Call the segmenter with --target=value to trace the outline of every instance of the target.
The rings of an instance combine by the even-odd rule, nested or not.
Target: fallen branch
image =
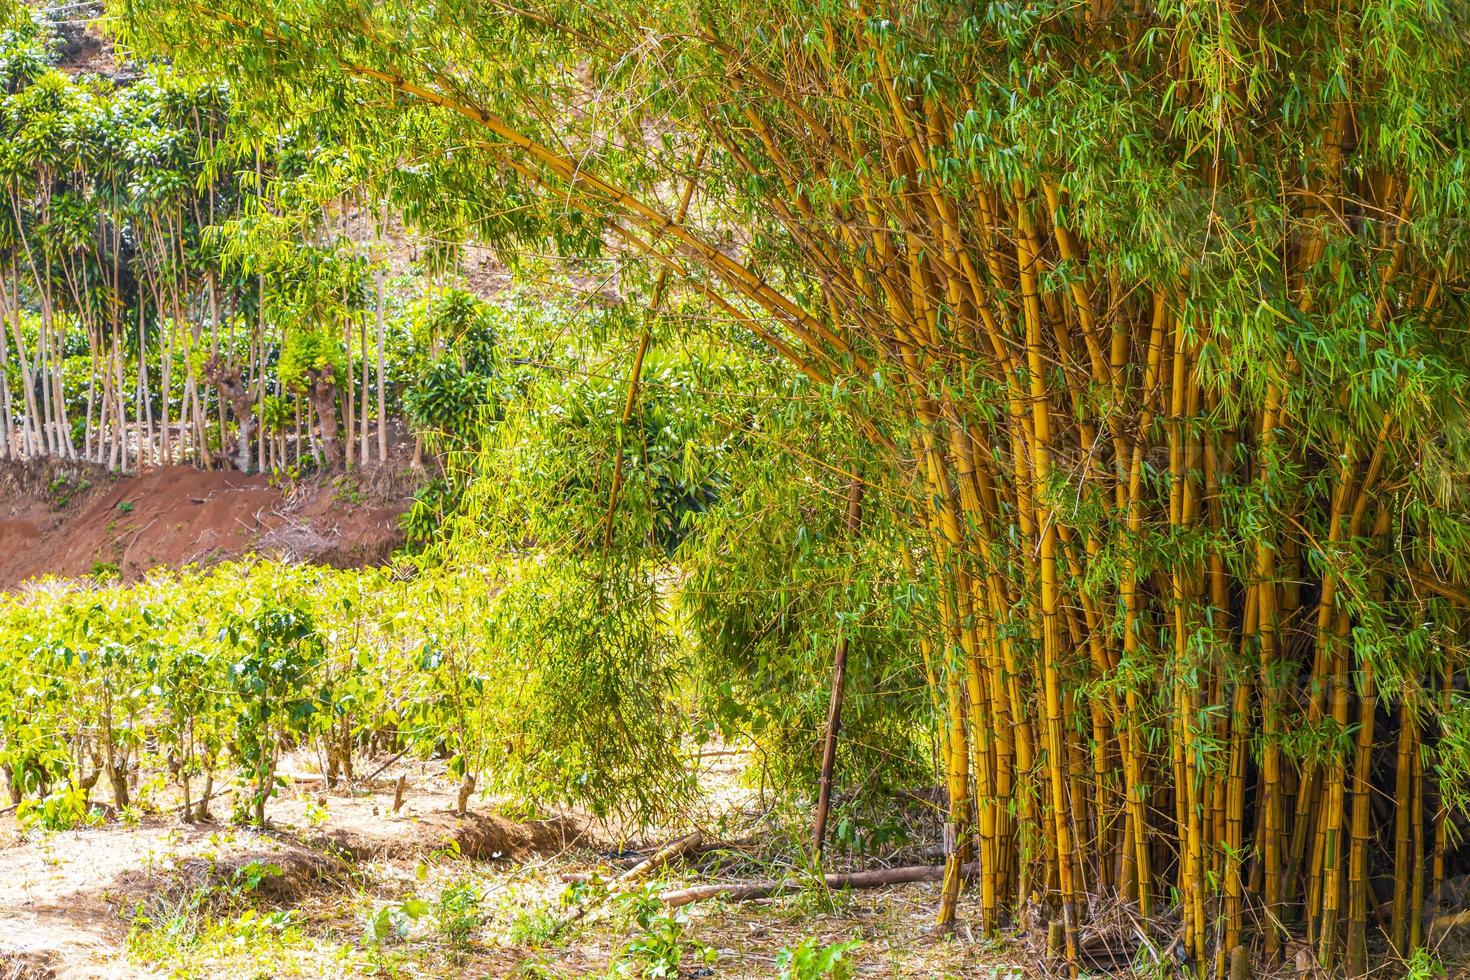
[[[578,905],[557,923],[552,935],[558,935],[562,930],[584,918],[587,914],[607,900],[627,891],[640,879],[677,858],[699,847],[703,837],[698,830],[667,845],[615,878],[606,892],[595,901]]]
[[[205,812],[209,803],[214,800],[236,793],[236,787],[227,787],[218,791],[211,790],[199,800],[187,804],[192,808],[196,808],[196,812]],[[161,812],[171,813],[180,812],[185,809],[185,804],[179,804]]]
[[[682,856],[691,859],[698,856],[717,852],[738,853],[751,846],[751,842],[721,842],[703,843],[688,849]],[[585,884],[598,878],[603,878],[607,876],[592,872],[561,872],[557,877],[563,884]],[[631,852],[627,855],[619,856],[616,860],[623,861],[630,860],[637,852]],[[942,849],[935,848],[935,856],[943,857]],[[627,865],[630,869],[634,865]]]
[[[659,897],[664,904],[675,907],[718,898],[730,901],[751,901],[800,891],[814,879],[786,878],[779,881],[761,881],[738,884],[704,885],[664,892]],[[923,865],[841,874],[824,874],[821,879],[829,889],[860,889],[907,883],[943,880],[945,865]],[[978,861],[962,865],[961,875],[965,880],[979,875]]]
[[[692,833],[661,848],[648,858],[619,875],[615,882],[619,885],[626,885],[646,875],[652,871],[698,847],[703,839],[699,830]]]

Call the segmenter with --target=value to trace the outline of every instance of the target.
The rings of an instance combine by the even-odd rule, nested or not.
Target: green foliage
[[[232,877],[232,886],[244,893],[251,893],[258,889],[263,882],[269,879],[281,877],[284,873],[280,865],[274,863],[255,860],[247,863],[237,868]]]
[[[619,900],[636,924],[640,933],[624,945],[614,966],[616,975],[661,978],[679,977],[686,958],[693,954],[696,961],[711,964],[717,960],[717,953],[712,948],[690,943],[687,935],[689,920],[687,911],[681,908],[666,909],[658,898],[657,885],[650,884],[639,890],[620,896]]]
[[[455,774],[489,774],[495,787],[527,806],[566,801],[642,818],[671,813],[688,792],[682,721],[674,701],[671,638],[658,618],[637,607],[639,596],[529,562],[428,569],[402,579],[385,570],[342,571],[265,563],[229,565],[177,575],[156,573],[139,583],[56,583],[0,598],[0,638],[12,652],[0,680],[0,760],[28,809],[77,820],[89,812],[88,794],[71,788],[98,771],[93,754],[116,759],[121,792],[136,788],[138,753],[156,750],[181,785],[235,768],[250,785],[240,816],[258,823],[279,783],[274,769],[281,754],[334,730],[391,732],[422,759],[448,749]],[[564,630],[559,647],[544,642]]]
[[[402,940],[408,937],[417,922],[429,914],[431,910],[430,903],[418,898],[409,898],[399,902],[392,902],[375,907],[367,916],[364,923],[364,936],[369,942],[378,944]]]
[[[88,807],[86,792],[80,787],[68,784],[38,799],[22,799],[16,810],[16,822],[24,829],[38,828],[49,831],[64,831],[100,821],[100,815]]]
[[[420,652],[413,684],[425,694],[410,701],[405,716],[410,732],[425,745],[449,744],[452,773],[490,773],[493,787],[520,798],[553,803],[578,799],[595,811],[635,817],[675,811],[690,789],[683,766],[682,725],[674,700],[678,669],[671,635],[659,615],[656,580],[609,574],[607,566],[526,559],[504,564],[493,597],[474,585],[474,568],[423,586],[433,598],[429,610],[453,609],[453,617],[423,626],[430,640]]]
[[[1428,949],[1422,947],[1415,950],[1409,959],[1404,975],[1407,980],[1437,980],[1448,975],[1444,964]]]
[[[916,580],[901,560],[907,504],[865,487],[856,529],[848,523],[853,472],[872,472],[872,449],[840,414],[814,403],[807,384],[775,385],[784,398],[754,403],[724,465],[729,489],[675,555],[686,573],[676,597],[676,609],[695,643],[700,713],[707,737],[753,740],[761,749],[762,778],[778,786],[814,786],[820,759],[813,746],[826,721],[831,691],[818,678],[829,678],[838,644],[847,643],[847,671],[837,772],[840,793],[850,794],[848,809],[832,818],[840,846],[871,847],[882,819],[871,812],[884,806],[893,791],[923,778],[931,763],[924,666],[913,637],[925,624],[936,583],[926,577]],[[836,473],[813,468],[808,460],[819,455],[831,460]]]
[[[1441,792],[1447,806],[1456,811],[1463,812],[1470,811],[1470,696],[1463,692],[1452,692],[1447,709],[1440,716],[1440,740],[1436,748],[1435,767]]]
[[[0,399],[25,456],[83,457],[122,466],[172,457],[211,462],[229,439],[209,418],[234,413],[239,435],[282,434],[280,410],[262,404],[261,420],[246,419],[214,381],[232,374],[247,394],[296,403],[319,378],[342,384],[372,354],[359,328],[366,308],[370,245],[339,233],[322,212],[328,198],[337,207],[353,164],[307,122],[287,132],[262,133],[220,79],[188,80],[162,62],[140,63],[126,85],[52,69],[58,40],[40,11],[23,10],[0,24],[0,260],[16,330],[0,351]],[[393,402],[404,378],[378,377]],[[190,423],[183,434],[157,428],[164,418]],[[102,400],[98,380],[117,391]]]
[[[275,435],[284,434],[291,424],[291,407],[289,402],[284,398],[274,395],[265,395],[262,400],[260,412],[261,423],[265,432]]]
[[[25,6],[17,5],[0,8],[0,89],[12,94],[32,83],[47,70],[52,60],[53,36],[48,24],[42,17]]]
[[[507,932],[507,938],[510,943],[521,946],[540,946],[549,944],[555,941],[562,932],[562,922],[554,910],[540,909],[519,910],[511,920]]]
[[[851,976],[852,964],[849,955],[864,944],[858,939],[822,945],[816,937],[807,937],[794,947],[784,948],[776,955],[776,964],[781,980],[821,980],[826,977],[835,980],[844,980]]]
[[[399,523],[404,533],[405,543],[409,548],[421,548],[431,543],[445,519],[454,513],[459,507],[460,495],[456,487],[444,478],[425,481],[414,493],[412,505],[400,517]]]
[[[442,890],[437,900],[434,913],[440,934],[455,952],[461,953],[469,948],[471,937],[484,921],[484,914],[482,910],[482,896],[479,889],[471,882],[460,881],[451,884]]]
[[[325,658],[325,649],[311,614],[303,605],[281,604],[272,597],[263,597],[254,612],[232,615],[221,628],[221,637],[239,656],[228,670],[229,681],[239,700],[238,729],[242,762],[254,783],[251,800],[254,822],[263,825],[265,804],[275,787],[275,768],[281,747],[305,735],[328,692],[320,688],[319,671]]]
[[[291,333],[283,346],[277,368],[281,383],[293,391],[305,392],[321,378],[340,385],[346,378],[347,364],[340,339],[319,329]]]
[[[1194,962],[1211,962],[1217,917],[1252,823],[1272,832],[1250,875],[1307,894],[1248,898],[1250,917],[1274,927],[1273,901],[1306,905],[1331,966],[1339,892],[1350,896],[1357,960],[1365,957],[1367,875],[1384,823],[1372,697],[1414,697],[1460,675],[1470,566],[1470,372],[1463,327],[1470,288],[1469,40],[1454,4],[938,3],[861,7],[828,3],[498,4],[263,0],[212,18],[177,0],[116,0],[108,5],[123,44],[174,66],[137,88],[127,226],[220,252],[220,270],[256,281],[258,311],[279,333],[282,378],[340,377],[333,346],[362,310],[366,264],[322,225],[352,187],[434,243],[426,267],[445,273],[461,239],[486,244],[524,270],[547,252],[567,256],[632,301],[565,315],[523,344],[468,297],[435,291],[403,317],[405,400],[444,477],[412,518],[423,578],[400,586],[422,604],[372,626],[393,665],[377,705],[419,750],[445,742],[456,774],[486,773],[525,799],[580,799],[646,814],[679,799],[680,778],[650,791],[645,773],[684,748],[680,696],[690,676],[705,733],[752,738],[781,786],[810,786],[833,652],[846,650],[852,671],[841,766],[853,797],[929,773],[938,740],[953,778],[997,835],[1002,895],[1055,872],[1064,906],[1131,866],[1141,905],[1172,853]],[[22,60],[3,120],[12,209],[3,242],[38,296],[107,266],[86,244],[108,198],[85,187],[67,120],[93,118],[109,98]],[[76,637],[80,615],[18,645],[62,678],[12,692],[125,755],[153,704],[118,683],[156,652],[144,642]],[[229,78],[229,107],[271,198],[201,235],[188,214],[205,168],[161,94],[198,75]],[[1440,799],[1464,803],[1466,719],[1454,694],[1424,703],[1421,730]],[[37,791],[75,768],[17,716],[13,756]],[[64,349],[104,319],[80,297],[62,319],[22,317],[26,339]],[[188,296],[171,255],[155,246],[137,267],[159,295]],[[663,923],[639,954],[663,970],[680,937]],[[1275,854],[1282,838],[1326,864],[1315,879]],[[90,707],[53,706],[77,690],[111,706],[105,726]],[[136,340],[178,327],[157,309]],[[863,519],[847,521],[843,501],[861,487]],[[682,187],[694,209],[673,218]]]
[[[725,479],[722,462],[728,452],[728,427],[710,420],[702,389],[713,379],[729,377],[733,368],[717,356],[649,354],[636,413],[628,427],[620,424],[627,393],[627,379],[586,373],[571,353],[542,362],[539,375],[525,382],[502,422],[481,432],[469,451],[452,460],[451,475],[464,489],[459,505],[467,520],[489,526],[475,532],[474,540],[539,545],[585,553],[601,551],[609,518],[617,551],[655,559],[672,551],[719,499]],[[606,508],[615,471],[621,472],[618,510],[610,518]]]
[[[404,396],[405,413],[417,429],[431,433],[439,440],[474,432],[478,426],[491,422],[497,406],[493,390],[493,379],[463,366],[455,358],[446,356],[432,361]]]
[[[414,351],[432,357],[435,350],[448,355],[466,371],[483,376],[493,376],[502,358],[502,332],[509,317],[517,308],[516,300],[510,296],[491,304],[463,289],[453,287],[429,292],[405,310],[403,316],[413,340]]]
[[[259,895],[264,882],[284,875],[280,865],[268,861],[256,860],[245,863],[226,876],[211,858],[205,881],[181,891],[161,888],[138,902],[131,911],[128,945],[132,954],[147,962],[176,965],[183,956],[213,947],[236,948],[246,945],[261,951],[295,942],[301,938],[301,917],[295,909],[270,909]]]

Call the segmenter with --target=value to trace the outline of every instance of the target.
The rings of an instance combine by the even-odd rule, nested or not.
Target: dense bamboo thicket
[[[1037,902],[1062,919],[1069,956],[1090,913],[1122,898],[1154,917],[1178,904],[1187,958],[1200,975],[1223,972],[1230,950],[1248,942],[1275,960],[1289,935],[1305,935],[1323,966],[1354,974],[1419,947],[1447,865],[1465,765],[1452,730],[1465,673],[1466,560],[1466,132],[1462,101],[1470,76],[1463,11],[1436,3],[953,2],[553,3],[130,0],[114,5],[126,41],[195,70],[229,71],[243,98],[302,108],[341,98],[339,133],[380,147],[385,179],[412,180],[416,159],[438,159],[440,183],[487,238],[620,250],[787,362],[847,410],[869,445],[867,508],[914,503],[903,549],[911,568],[941,585],[912,640],[923,654],[944,745],[951,850],[938,923],[953,922],[962,863],[977,857],[984,929]]]

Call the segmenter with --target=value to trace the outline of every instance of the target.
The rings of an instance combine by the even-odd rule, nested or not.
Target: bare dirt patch
[[[393,771],[409,779],[402,806],[396,813],[392,808],[396,779],[377,780],[370,786],[357,783],[350,790],[345,783],[332,792],[325,791],[319,774],[298,772],[294,779],[296,789],[271,803],[270,820],[317,849],[337,854],[356,862],[387,861],[411,862],[440,853],[477,861],[526,862],[596,845],[597,838],[587,821],[571,814],[557,814],[544,819],[516,820],[501,815],[489,806],[472,807],[463,817],[454,812],[458,791],[430,765],[404,763]]]
[[[26,969],[51,971],[29,974],[71,980],[108,977],[153,976],[151,971],[134,968],[118,959],[117,952],[126,939],[127,925],[121,914],[127,899],[117,889],[145,868],[155,867],[168,853],[199,854],[209,847],[208,834],[201,830],[155,827],[126,831],[114,827],[52,835],[40,840],[24,841],[11,830],[9,844],[0,854],[0,936],[8,937],[0,947],[0,972],[10,964]]]
[[[335,816],[332,829],[310,838],[315,845],[351,856],[355,860],[407,860],[449,851],[472,860],[525,862],[541,856],[559,853],[588,842],[584,826],[570,817],[524,822],[510,820],[489,812],[471,811],[461,817],[445,810],[385,819],[375,815],[364,815],[360,806]],[[373,809],[382,810],[382,803],[374,797]]]
[[[264,476],[173,466],[151,469],[135,476],[118,477],[97,466],[6,464],[0,480],[0,588],[14,588],[25,581],[47,575],[78,577],[100,571],[115,571],[127,580],[137,579],[153,568],[215,563],[252,553],[353,568],[383,561],[403,542],[397,519],[410,502],[406,481],[369,472],[282,486]]]

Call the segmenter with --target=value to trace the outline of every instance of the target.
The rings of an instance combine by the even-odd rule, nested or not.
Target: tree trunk
[[[337,386],[330,368],[311,372],[310,379],[309,396],[313,411],[316,416],[320,435],[320,445],[324,468],[328,470],[337,470],[342,462],[342,450],[336,410]]]
[[[370,361],[368,355],[368,343],[366,318],[359,318],[361,372],[360,381],[360,405],[358,413],[358,433],[359,441],[358,458],[359,466],[365,466],[370,462],[371,452],[368,421],[370,416]]]
[[[346,360],[346,367],[342,389],[342,417],[343,433],[341,437],[342,449],[345,467],[350,470],[356,462],[355,420],[354,373],[352,367],[352,329],[350,316],[344,320],[343,347]]]
[[[658,898],[666,905],[674,907],[717,898],[727,901],[748,901],[801,891],[809,885],[807,879],[787,878],[779,881],[761,881],[742,884],[720,884],[699,886],[663,892]],[[822,876],[825,885],[832,889],[860,889],[915,882],[939,881],[945,878],[946,865],[927,865],[893,868],[846,874],[827,874]],[[960,877],[968,879],[977,876],[980,870],[977,862],[970,862],[960,867]]]
[[[103,728],[103,737],[105,741],[105,768],[113,794],[113,801],[118,811],[130,806],[130,795],[126,770],[126,755],[119,759],[113,731],[111,703],[109,699],[104,705]]]
[[[474,775],[468,773],[464,776],[458,792],[455,815],[464,816],[467,811],[469,800],[475,789],[476,779]]]
[[[200,799],[195,809],[196,818],[203,823],[211,820],[209,806],[213,793],[213,771],[207,769]]]
[[[222,402],[227,402],[238,423],[236,440],[233,453],[233,466],[242,472],[250,472],[254,447],[253,440],[256,424],[254,405],[256,400],[244,381],[240,367],[227,368],[216,358],[211,358],[205,367],[206,376],[215,387]]]
[[[12,456],[12,408],[8,369],[8,341],[6,331],[0,325],[0,443],[0,459],[10,460]],[[8,315],[8,311],[0,308],[0,324]]]
[[[388,443],[385,384],[385,332],[384,293],[384,275],[382,269],[375,271],[376,289],[376,379],[378,459],[380,463],[386,461],[388,454]]]
[[[90,461],[97,461],[100,457],[100,438],[94,446],[94,434],[100,431],[100,426],[94,427],[94,410],[99,409],[97,394],[97,381],[100,371],[99,344],[90,324],[87,328],[88,343],[91,350],[91,369],[89,373],[85,412],[83,444],[83,456]]]
[[[173,448],[171,436],[171,393],[174,334],[177,324],[170,321],[165,331],[160,350],[160,367],[159,448],[162,465],[167,465],[173,462]],[[160,303],[160,323],[164,321]]]
[[[187,761],[181,761],[179,778],[182,797],[182,819],[186,824],[194,819],[190,780],[187,771]]]

